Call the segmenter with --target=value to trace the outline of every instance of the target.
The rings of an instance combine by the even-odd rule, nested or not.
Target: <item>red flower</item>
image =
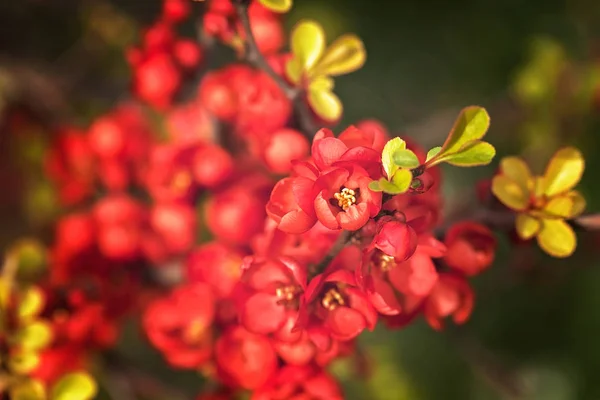
[[[314,202],[315,213],[319,221],[329,229],[341,229],[353,231],[360,229],[367,223],[369,219],[377,215],[381,208],[382,197],[381,192],[373,192],[367,187],[372,180],[365,169],[356,166],[351,169],[337,168],[321,175],[315,182],[314,189],[317,193]]]
[[[278,371],[276,375],[272,377],[265,386],[255,391],[252,395],[251,400],[286,400],[290,399],[297,400],[307,399],[318,400],[342,400],[343,398],[340,388],[336,381],[328,374],[320,368],[313,366],[298,367],[292,366],[286,366]]]
[[[245,285],[245,289],[248,293],[242,296],[240,316],[242,325],[251,332],[262,334],[274,333],[283,327],[287,318],[288,311],[297,311],[299,304],[300,298],[306,287],[306,267],[289,258],[282,258],[273,260],[250,260],[243,274],[242,281]]]
[[[273,173],[282,174],[289,173],[292,168],[292,161],[305,159],[309,152],[309,144],[306,138],[299,132],[293,129],[283,128],[275,132],[270,136],[268,144],[263,150],[263,156],[267,165]]]
[[[402,222],[392,217],[382,218],[383,226],[388,226],[387,230],[377,232],[372,245],[364,250],[362,265],[356,271],[358,281],[368,294],[373,306],[381,313],[385,315],[409,314],[416,310],[435,285],[438,278],[438,273],[432,258],[442,257],[446,249],[444,245],[438,241],[424,228],[422,214],[417,213],[407,218],[407,222]]]
[[[144,328],[152,344],[161,351],[171,365],[181,368],[197,368],[206,362],[212,354],[212,337],[211,326],[214,316],[214,294],[208,285],[203,283],[196,283],[177,288],[166,297],[161,298],[152,303],[145,311],[143,321]]]
[[[39,363],[35,369],[30,374],[32,378],[40,380],[46,384],[51,385],[63,376],[68,373],[80,370],[86,367],[87,362],[86,357],[86,351],[83,347],[68,343],[61,345],[55,345],[41,351],[39,355],[40,359]]]
[[[467,221],[454,224],[447,232],[445,238],[445,243],[448,250],[445,255],[444,260],[449,267],[463,273],[468,276],[476,275],[490,266],[493,262],[496,248],[496,240],[491,230],[485,226],[474,222]]]
[[[381,210],[382,193],[372,191],[367,187],[375,175],[380,176],[381,166],[378,153],[363,145],[372,145],[364,135],[353,126],[341,133],[340,138],[334,138],[331,131],[323,129],[316,134],[312,146],[312,158],[307,162],[299,162],[294,165],[294,176],[280,180],[273,189],[267,208],[268,215],[277,222],[280,229],[289,233],[303,233],[312,227],[317,220],[330,229],[358,230]]]
[[[194,210],[190,205],[179,203],[158,203],[151,209],[149,219],[150,229],[146,234],[142,243],[144,254],[154,262],[158,263],[166,261],[170,256],[182,254],[191,249],[194,243],[196,233],[196,215]]]
[[[205,243],[200,246],[195,248],[188,256],[185,264],[186,279],[190,282],[205,282],[211,285],[216,295],[220,298],[229,297],[232,293],[235,286],[239,281],[242,275],[242,265],[245,254],[236,249],[221,242],[214,241]]]
[[[154,146],[149,156],[149,164],[143,175],[143,179],[146,187],[149,192],[156,201],[189,201],[195,196],[198,186],[191,171],[194,156],[199,147],[195,146],[181,146],[173,144],[162,144]]]
[[[103,198],[96,204],[93,211],[96,222],[98,246],[102,254],[109,258],[123,260],[129,260],[133,259],[139,255],[142,233],[142,229],[144,225],[146,214],[143,206],[132,198],[125,195],[114,195]]]
[[[318,348],[327,348],[331,343],[331,338],[341,340],[350,340],[356,337],[365,329],[373,330],[377,320],[377,313],[368,300],[367,295],[357,286],[354,271],[360,263],[360,249],[354,246],[348,246],[341,251],[324,273],[318,275],[311,280],[304,294],[297,327],[306,329]]]
[[[224,332],[217,342],[215,350],[216,359],[219,375],[226,383],[246,389],[255,389],[264,385],[277,370],[277,356],[270,342],[266,337],[249,332],[240,326],[235,326]]]
[[[218,239],[234,245],[244,245],[249,243],[255,234],[262,230],[266,218],[265,205],[267,194],[271,186],[271,180],[260,174],[251,175],[247,174],[242,181],[216,194],[206,203],[204,211],[207,226]]]
[[[333,231],[328,229],[318,222],[310,229],[301,235],[297,235],[289,234],[277,228],[277,223],[271,219],[267,219],[264,230],[261,234],[255,236],[251,246],[255,256],[269,258],[276,258],[282,256],[291,257],[304,265],[315,264],[322,260],[326,255],[335,241],[339,237],[340,231]]]
[[[95,177],[93,153],[83,132],[73,129],[66,129],[60,133],[57,139],[45,156],[45,171],[54,182],[58,185],[60,201],[66,205],[73,205],[87,198],[93,192],[93,184]]]
[[[418,237],[416,232],[410,225],[403,221],[398,220],[390,216],[379,218],[378,224],[379,228],[373,242],[374,247],[380,250],[389,256],[394,258],[396,262],[401,262],[406,260],[412,256],[416,249]]]
[[[474,293],[467,280],[463,277],[459,275],[451,273],[440,274],[440,278],[432,291],[428,297],[424,307],[424,314],[425,318],[431,327],[440,331],[444,327],[443,318],[451,317],[456,324],[462,324],[470,317],[474,304]]]

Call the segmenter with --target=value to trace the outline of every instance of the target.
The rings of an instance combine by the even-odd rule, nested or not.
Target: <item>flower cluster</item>
[[[201,393],[197,399],[226,399],[245,391],[254,399],[343,399],[340,387],[326,368],[333,362],[356,352],[358,335],[382,322],[388,329],[400,329],[421,316],[433,329],[441,330],[449,320],[460,325],[468,320],[476,302],[470,279],[492,266],[496,251],[496,236],[484,220],[443,221],[442,162],[463,168],[490,164],[497,150],[483,139],[491,122],[485,109],[473,105],[462,110],[443,144],[426,151],[411,140],[394,135],[376,120],[359,121],[335,135],[332,124],[342,118],[343,104],[333,92],[333,78],[364,66],[367,52],[356,35],[344,34],[327,47],[323,28],[313,20],[301,20],[290,34],[290,52],[282,51],[285,36],[280,15],[291,7],[291,1],[208,0],[202,20],[203,44],[176,36],[175,27],[190,18],[192,3],[182,0],[164,0],[160,18],[142,34],[141,44],[128,50],[134,99],[115,106],[84,127],[59,127],[42,163],[63,209],[48,250],[48,271],[38,282],[39,289],[28,289],[13,297],[0,293],[3,321],[3,340],[11,345],[6,363],[11,374],[29,376],[20,399],[30,399],[38,389],[77,386],[79,392],[71,398],[53,394],[48,398],[82,400],[92,397],[96,387],[78,370],[89,367],[92,357],[115,347],[125,320],[141,315],[139,326],[150,343],[174,369],[198,371],[216,383],[214,392]],[[583,173],[583,159],[577,150],[568,147],[556,154],[543,177],[533,177],[525,163],[516,158],[505,158],[490,187],[501,202],[518,213],[516,227],[523,240],[536,236],[543,248],[555,256],[567,256],[574,248],[573,234],[566,222],[583,211],[584,199],[572,189]],[[216,41],[234,48],[243,60],[205,72],[183,100],[178,95],[185,81],[209,55]],[[308,131],[312,123],[327,126]]]

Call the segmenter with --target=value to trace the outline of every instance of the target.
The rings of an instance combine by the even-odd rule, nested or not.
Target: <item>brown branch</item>
[[[355,232],[349,231],[343,231],[340,235],[325,257],[317,264],[311,269],[311,278],[325,271],[327,267],[344,248],[350,243],[354,236]]]
[[[283,77],[275,72],[271,67],[260,51],[257,44],[251,29],[250,21],[248,12],[249,0],[235,0],[234,4],[246,38],[244,55],[246,60],[256,68],[261,70],[273,79],[293,105],[294,113],[296,117],[296,121],[301,131],[311,140],[318,129],[310,110],[305,102],[303,91],[293,86],[289,85]]]

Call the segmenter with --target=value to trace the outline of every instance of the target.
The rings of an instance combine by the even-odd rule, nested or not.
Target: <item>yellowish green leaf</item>
[[[89,374],[81,372],[76,373],[72,373],[64,376],[52,387],[50,400],[90,400],[97,394],[97,386],[95,381]]]
[[[395,195],[407,192],[409,190],[412,179],[412,174],[410,170],[406,169],[399,169],[394,174],[391,181],[388,181],[381,177],[378,183],[383,192],[390,194]]]
[[[506,176],[521,186],[524,192],[531,192],[533,183],[531,172],[526,162],[522,159],[518,157],[504,157],[500,163],[500,168],[504,176]]]
[[[303,71],[308,71],[315,66],[323,54],[325,47],[325,34],[321,25],[315,21],[311,20],[301,20],[293,29],[291,35],[291,50],[294,57]]]
[[[302,81],[303,69],[301,65],[299,60],[295,58],[291,58],[285,65],[285,72],[286,76],[290,81],[296,85],[300,85]]]
[[[585,164],[583,156],[579,150],[573,147],[567,147],[561,149],[554,154],[547,167],[544,176],[544,194],[549,197],[557,194],[564,193],[575,187],[580,180],[584,170]]]
[[[544,219],[539,234],[537,235],[538,243],[543,250],[550,255],[559,258],[569,257],[574,251],[576,247],[576,237],[574,232],[568,223],[561,219]]]
[[[50,326],[48,323],[41,321],[35,321],[20,328],[11,339],[11,341],[26,350],[40,350],[47,346],[52,341],[52,331]]]
[[[9,249],[9,253],[16,258],[18,265],[18,277],[27,279],[35,278],[45,271],[47,260],[47,251],[44,245],[37,240],[27,238],[29,239],[23,239],[17,242]]]
[[[465,145],[459,152],[447,155],[437,159],[436,161],[442,160],[452,165],[466,167],[486,165],[490,163],[496,153],[495,148],[490,143],[482,141],[472,141]]]
[[[272,11],[279,13],[283,13],[287,12],[291,9],[292,5],[292,0],[259,0],[260,3],[266,8],[267,8]]]
[[[490,121],[489,115],[484,108],[476,106],[471,106],[463,109],[459,115],[449,135],[444,144],[440,153],[442,155],[452,154],[459,151],[463,146],[472,141],[481,139],[486,133],[489,127]]]
[[[385,171],[388,179],[391,179],[394,174],[399,168],[394,161],[393,155],[398,151],[406,149],[406,142],[399,137],[395,137],[387,142],[383,149],[382,154],[382,164]]]
[[[44,296],[41,290],[38,287],[32,286],[26,289],[22,292],[20,297],[17,311],[18,317],[21,321],[28,321],[32,319],[38,315],[44,307],[45,301]]]
[[[427,163],[439,154],[442,149],[442,148],[440,145],[429,150],[426,157],[426,161]]]
[[[393,160],[396,165],[402,168],[406,168],[410,169],[418,167],[420,163],[415,153],[408,149],[397,149],[393,154]]]
[[[43,383],[39,381],[35,380],[27,380],[19,382],[19,383],[10,387],[10,398],[13,400],[46,400],[46,392]]]
[[[400,169],[394,174],[392,178],[392,182],[397,189],[402,193],[406,192],[410,187],[412,180],[413,176],[411,171],[406,169]]]
[[[573,190],[567,194],[573,202],[573,206],[570,215],[566,218],[573,218],[578,216],[583,213],[586,207],[586,200],[580,192]]]
[[[516,230],[518,234],[521,239],[526,240],[533,238],[541,229],[541,224],[540,220],[533,217],[525,213],[519,213],[516,218]]]
[[[343,106],[339,98],[332,91],[320,88],[316,85],[310,85],[307,96],[309,105],[318,117],[328,122],[334,122],[341,118],[343,110]]]
[[[318,62],[310,73],[311,76],[321,76],[319,75],[333,76],[346,74],[354,71],[362,67],[366,60],[366,53],[364,45],[361,39],[357,36],[353,34],[346,34],[341,36],[337,39],[328,47],[323,56]]]
[[[12,372],[22,375],[27,374],[33,370],[38,366],[39,362],[39,357],[38,353],[30,351],[26,351],[22,352],[19,352],[11,355],[9,359],[9,367]]]
[[[526,209],[529,203],[529,193],[523,191],[521,186],[511,179],[503,175],[496,175],[492,180],[492,193],[506,206],[517,211],[522,211]]]
[[[370,190],[377,192],[379,192],[383,191],[381,187],[380,186],[378,181],[371,181],[368,186]]]
[[[557,218],[570,219],[580,214],[585,209],[585,200],[579,192],[573,191],[564,195],[553,197],[545,204],[542,210],[548,216]]]

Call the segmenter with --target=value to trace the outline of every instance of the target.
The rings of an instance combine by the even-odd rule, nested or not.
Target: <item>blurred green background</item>
[[[351,30],[363,38],[369,57],[364,69],[336,80],[336,90],[347,109],[340,128],[361,118],[378,118],[396,133],[409,136],[426,146],[440,145],[460,108],[474,103],[487,107],[493,121],[488,140],[497,145],[499,156],[523,153],[539,172],[556,148],[564,143],[580,146],[586,157],[587,168],[581,188],[588,200],[589,211],[600,211],[600,189],[595,175],[600,169],[600,100],[600,2],[594,0],[474,0],[434,1],[297,0],[285,24],[290,28],[299,18],[314,18],[324,25],[330,38]],[[577,254],[567,261],[550,260],[535,249],[510,249],[507,239],[500,238],[500,249],[494,267],[474,281],[478,297],[474,314],[467,325],[436,334],[422,320],[399,333],[380,329],[361,338],[374,375],[366,382],[357,379],[349,363],[335,365],[334,370],[344,381],[349,399],[414,400],[483,399],[600,400],[600,268],[597,233],[581,233]],[[36,109],[44,118],[84,123],[127,96],[128,69],[122,55],[125,46],[135,43],[138,28],[152,21],[159,8],[159,0],[78,1],[56,0],[0,0],[0,108],[15,99]],[[9,165],[3,156],[1,178],[18,189],[8,192],[1,205],[3,246],[16,235],[33,233],[37,227],[26,219],[20,166]],[[447,216],[461,215],[475,197],[475,182],[494,173],[494,164],[488,168],[448,170],[444,184]],[[134,333],[125,338],[122,346],[136,356],[144,349]],[[233,56],[225,50],[208,61],[212,66]],[[2,154],[9,153],[8,140],[2,136]],[[187,32],[195,33],[191,23]]]

